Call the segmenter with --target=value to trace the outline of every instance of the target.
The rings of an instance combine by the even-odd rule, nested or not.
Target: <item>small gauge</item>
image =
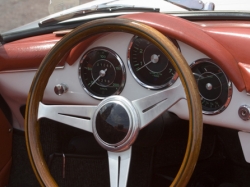
[[[178,76],[174,68],[167,57],[154,45],[148,41],[142,38],[135,36],[131,41],[128,52],[128,65],[132,75],[139,84],[146,88],[151,89],[160,89],[165,88],[170,86],[174,83]]]
[[[192,71],[195,78],[197,82],[198,87],[201,98],[202,107],[204,115],[205,114],[217,114],[223,111],[228,105],[231,99],[232,93],[232,85],[225,74],[220,67],[215,64],[211,59],[201,59],[192,64],[191,67]]]
[[[79,67],[79,76],[80,82],[87,93],[93,97],[97,99],[103,99],[108,96],[115,94],[119,94],[122,90],[124,86],[126,77],[124,64],[118,55],[113,51],[107,48],[101,47],[97,47],[99,48],[94,48],[90,50],[85,54],[81,60]]]

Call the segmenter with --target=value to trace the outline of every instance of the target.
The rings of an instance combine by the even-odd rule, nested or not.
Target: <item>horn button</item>
[[[135,140],[138,134],[139,128],[139,119],[137,113],[135,109],[129,100],[120,96],[111,96],[101,102],[98,106],[93,118],[93,129],[94,135],[98,143],[104,148],[110,151],[121,151],[125,150],[130,147],[130,146]]]
[[[99,110],[99,111],[96,118],[96,127],[97,133],[102,140],[107,143],[112,144],[116,144],[120,142],[125,138],[128,133],[130,125],[130,121],[127,112],[120,104],[116,103],[109,103],[105,105]]]

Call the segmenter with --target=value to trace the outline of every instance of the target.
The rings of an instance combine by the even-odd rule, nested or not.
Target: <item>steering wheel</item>
[[[29,157],[32,167],[41,186],[52,187],[58,186],[51,175],[44,159],[39,136],[39,119],[45,117],[93,133],[96,139],[101,146],[106,149],[108,153],[110,180],[111,187],[126,187],[128,176],[131,157],[131,148],[137,136],[139,131],[181,99],[186,99],[188,104],[189,112],[189,130],[188,141],[184,158],[181,166],[171,186],[181,187],[186,185],[192,174],[198,158],[202,137],[202,114],[201,103],[195,79],[187,63],[180,53],[169,39],[156,30],[148,26],[132,20],[117,18],[107,18],[89,22],[75,29],[59,41],[46,56],[40,66],[33,80],[28,97],[26,110],[25,123],[26,143]],[[118,95],[108,97],[103,100],[96,106],[74,105],[46,105],[42,103],[43,94],[49,79],[57,64],[67,52],[83,40],[95,35],[106,32],[125,32],[134,34],[149,41],[159,48],[168,58],[173,65],[179,76],[182,83],[172,88],[160,91],[152,95],[146,97],[131,101],[122,96]],[[105,136],[109,136],[108,132],[100,132],[100,127],[108,122],[103,114],[110,108],[115,111],[118,110],[124,117],[128,118],[126,126],[126,133],[115,142],[111,142],[105,139]],[[82,116],[82,118],[75,118],[71,116]],[[108,124],[114,128],[115,124]]]

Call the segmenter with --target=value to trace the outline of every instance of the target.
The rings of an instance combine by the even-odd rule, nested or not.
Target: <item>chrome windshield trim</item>
[[[50,16],[44,19],[39,22],[39,26],[44,27],[42,26],[51,25],[64,22],[64,21],[71,20],[75,18],[84,17],[89,15],[102,14],[118,13],[120,12],[128,14],[128,13],[143,12],[160,12],[160,8],[156,8],[147,6],[139,6],[127,4],[112,4],[102,3],[104,4],[95,5],[87,8],[83,8],[75,11],[69,12],[63,12],[54,16]],[[87,19],[91,19],[91,17]]]

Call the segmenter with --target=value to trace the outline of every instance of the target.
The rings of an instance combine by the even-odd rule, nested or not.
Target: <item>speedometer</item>
[[[132,40],[129,47],[128,54],[128,65],[132,75],[139,84],[146,88],[151,89],[160,89],[171,86],[174,83],[178,76],[174,68],[167,57],[154,45],[148,41],[142,38],[135,36]]]
[[[115,94],[119,94],[122,90],[124,86],[126,78],[125,69],[124,65],[121,59],[115,52],[110,49],[102,47],[97,47],[99,48],[94,48],[90,50],[85,54],[81,60],[79,67],[79,76],[80,82],[87,93],[91,96],[97,99],[103,99],[108,96]]]

